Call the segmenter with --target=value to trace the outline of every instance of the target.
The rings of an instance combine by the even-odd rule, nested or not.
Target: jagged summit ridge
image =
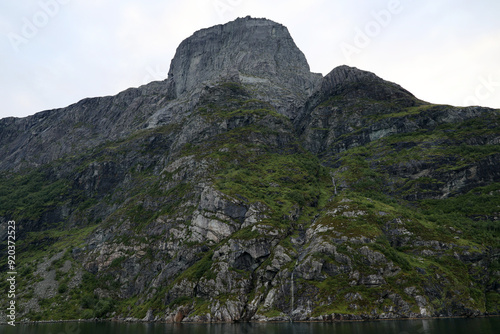
[[[309,97],[321,87],[328,87],[328,79],[319,74],[311,73],[306,58],[295,44],[286,27],[270,20],[247,17],[198,31],[181,43],[171,63],[168,79],[160,82],[154,82],[107,97],[87,98],[67,107],[43,112],[17,120],[4,119],[0,121],[2,143],[0,151],[6,158],[0,162],[0,170],[18,168],[22,166],[37,166],[74,153],[82,149],[99,145],[108,140],[125,137],[137,129],[158,127],[164,125],[178,123],[196,107],[206,85],[216,85],[221,81],[238,82],[252,95],[248,97],[267,102],[281,114],[296,120],[302,113],[307,112],[303,107]]]
[[[372,85],[372,89],[365,89],[366,92],[376,93],[375,94],[374,98],[383,99],[400,98],[404,97],[412,100],[415,98],[413,94],[403,88],[399,85],[382,79],[373,73],[368,71],[361,70],[355,67],[351,67],[346,65],[342,65],[335,68],[323,78],[321,85],[320,91],[324,94],[330,95],[339,93],[347,89],[352,90],[353,85],[363,86],[367,88]]]
[[[192,90],[202,82],[213,82],[225,77],[235,78],[247,83],[273,83],[292,91],[311,91],[319,76],[312,74],[304,54],[297,47],[285,26],[269,20],[247,17],[238,19],[223,25],[218,25],[210,28],[199,30],[180,44],[172,61],[168,75],[174,87],[176,97]]]
[[[224,24],[200,30],[182,42],[172,60],[167,80],[129,89],[114,96],[87,98],[65,108],[46,111],[21,119],[4,119],[0,121],[0,152],[5,158],[0,163],[0,170],[17,169],[21,166],[38,166],[77,152],[86,148],[97,146],[107,141],[125,137],[136,130],[182,123],[183,119],[198,107],[200,98],[205,94],[212,94],[206,86],[216,86],[222,82],[232,82],[242,86],[248,94],[248,99],[256,99],[268,103],[279,113],[296,122],[309,118],[310,107],[321,103],[330,96],[344,91],[356,98],[360,95],[375,98],[389,99],[401,93],[413,102],[413,95],[395,84],[385,82],[374,74],[346,66],[337,67],[325,77],[311,72],[305,56],[296,45],[285,26],[270,20],[245,17]],[[361,83],[366,89],[351,90],[352,83]],[[374,89],[374,82],[382,83]]]

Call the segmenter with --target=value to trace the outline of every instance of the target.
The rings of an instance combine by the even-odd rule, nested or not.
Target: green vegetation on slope
[[[303,148],[294,133],[293,125],[267,103],[253,99],[238,83],[225,83],[214,89],[189,117],[188,121],[207,125],[186,144],[171,152],[180,125],[142,130],[127,138],[105,144],[77,157],[71,157],[24,174],[2,175],[0,179],[0,214],[24,222],[34,222],[19,244],[20,286],[30,286],[19,295],[23,302],[35,298],[41,309],[28,312],[26,317],[34,320],[109,317],[113,314],[143,318],[150,309],[158,316],[181,306],[191,307],[192,315],[205,315],[215,303],[223,304],[237,299],[237,295],[225,292],[212,297],[198,296],[188,286],[217,279],[219,272],[214,254],[232,239],[241,246],[250,241],[271,239],[283,248],[290,261],[276,269],[275,250],[253,270],[230,267],[228,271],[239,280],[253,280],[250,286],[254,288],[273,270],[280,270],[280,289],[288,292],[291,274],[308,260],[300,257],[315,245],[304,236],[322,238],[336,249],[334,253],[312,252],[311,259],[322,265],[319,278],[296,277],[296,299],[309,298],[312,315],[382,313],[407,303],[414,314],[421,312],[409,291],[417,291],[436,312],[446,313],[451,306],[498,313],[499,294],[492,288],[497,282],[491,273],[499,269],[498,259],[486,259],[480,267],[476,261],[493,248],[499,248],[500,184],[487,181],[470,182],[467,187],[453,188],[455,173],[465,173],[497,157],[500,151],[492,139],[498,129],[496,117],[438,124],[405,133],[392,133],[321,160]],[[257,225],[240,229],[216,244],[175,240],[176,224],[189,224],[198,205],[200,184],[212,185],[230,200],[240,200],[244,205],[261,204],[265,218]],[[350,106],[362,114],[370,104],[386,112],[364,115],[372,121],[419,120],[428,113],[438,112],[442,106],[422,105],[401,109],[387,101],[378,103],[368,100]],[[81,256],[95,247],[93,237],[109,246],[99,268],[81,266]],[[153,287],[150,283],[160,278],[165,266],[193,254],[172,276]],[[289,314],[290,296],[286,295],[277,305],[260,311],[269,317]],[[181,157],[204,169],[184,172],[165,168]],[[367,127],[360,125],[351,132],[333,139],[335,145],[365,131]],[[260,294],[264,297],[272,285],[267,282],[254,291],[247,291],[250,301]],[[62,205],[71,209],[55,222],[49,214]],[[384,279],[372,285],[357,282],[377,274]],[[362,251],[387,260],[369,264]],[[163,251],[167,243],[174,243],[179,250],[175,255]],[[50,287],[51,294],[41,294],[42,283]],[[339,103],[334,97],[322,106]],[[0,290],[8,288],[2,279]],[[55,177],[64,170],[63,177]]]

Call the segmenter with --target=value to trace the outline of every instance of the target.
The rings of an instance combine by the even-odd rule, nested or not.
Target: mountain
[[[180,44],[173,59],[166,80],[127,90],[115,96],[86,99],[65,108],[46,111],[24,118],[0,119],[0,253],[7,254],[8,221],[16,220],[17,318],[31,320],[96,318],[177,322],[184,321],[233,321],[306,320],[326,321],[425,317],[498,315],[500,307],[499,219],[500,205],[500,111],[476,106],[464,108],[433,104],[420,100],[405,89],[363,70],[339,65],[325,76],[313,73],[285,27],[269,20],[248,17],[196,32]],[[1,273],[7,273],[7,257],[0,258]],[[0,287],[6,294],[10,284],[2,277]]]

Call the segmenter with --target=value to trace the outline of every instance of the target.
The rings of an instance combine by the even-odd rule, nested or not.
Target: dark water
[[[331,334],[441,334],[445,333],[462,334],[496,334],[500,333],[500,318],[482,318],[478,319],[443,319],[392,321],[354,322],[338,323],[253,323],[231,324],[146,324],[142,323],[130,324],[103,322],[105,323],[72,323],[50,324],[16,325],[15,327],[0,325],[0,334],[12,334],[16,333],[29,334],[167,334],[256,334],[260,333],[273,334]]]

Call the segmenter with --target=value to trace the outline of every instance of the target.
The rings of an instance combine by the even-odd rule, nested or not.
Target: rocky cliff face
[[[245,18],[197,32],[179,46],[166,79],[111,97],[88,99],[64,109],[44,112],[24,119],[0,120],[1,153],[7,158],[0,163],[0,252],[5,251],[6,222],[14,218],[18,223],[18,260],[20,317],[27,319],[113,318],[171,321],[336,320],[498,314],[500,284],[498,208],[500,194],[499,110],[434,105],[417,99],[410,92],[371,73],[342,65],[324,77],[310,73],[306,60],[282,25],[263,19]]]
[[[195,99],[203,87],[212,85],[218,82],[236,82],[251,90],[256,98],[268,102],[280,113],[292,119],[296,117],[298,110],[303,104],[310,93],[314,90],[321,80],[321,75],[311,73],[305,56],[296,46],[286,27],[265,19],[255,19],[247,17],[222,25],[198,31],[180,44],[172,61],[168,74],[173,93],[175,97],[187,96],[191,99]]]
[[[206,94],[209,87],[222,82],[237,83],[252,91],[252,96],[270,104],[280,113],[293,119],[309,95],[321,81],[322,75],[311,73],[305,57],[295,44],[286,27],[272,21],[247,17],[225,24],[198,31],[180,44],[172,61],[167,80],[160,82],[154,82],[135,89],[129,89],[113,97],[92,98],[83,100],[66,108],[42,112],[22,119],[8,118],[0,120],[1,153],[4,158],[0,163],[0,170],[17,169],[28,167],[35,167],[72,154],[77,154],[86,148],[97,146],[107,141],[125,138],[133,132],[146,127],[150,128],[182,122],[183,118],[191,113],[201,95]]]
[[[0,162],[0,170],[5,171],[37,167],[61,158],[79,154],[87,149],[100,145],[107,141],[123,138],[144,127],[144,124],[154,111],[167,105],[170,98],[168,88],[165,82],[154,82],[147,85],[127,90],[115,96],[92,98],[85,99],[65,108],[45,111],[23,118],[8,117],[0,120],[0,152],[3,158]]]
[[[246,83],[265,83],[304,97],[311,92],[321,76],[311,74],[305,57],[295,44],[286,27],[271,21],[263,19],[253,19],[248,17],[225,24],[198,31],[180,44],[172,61],[168,75],[173,82],[176,97],[191,92],[205,83],[212,83],[221,80],[241,80]]]

